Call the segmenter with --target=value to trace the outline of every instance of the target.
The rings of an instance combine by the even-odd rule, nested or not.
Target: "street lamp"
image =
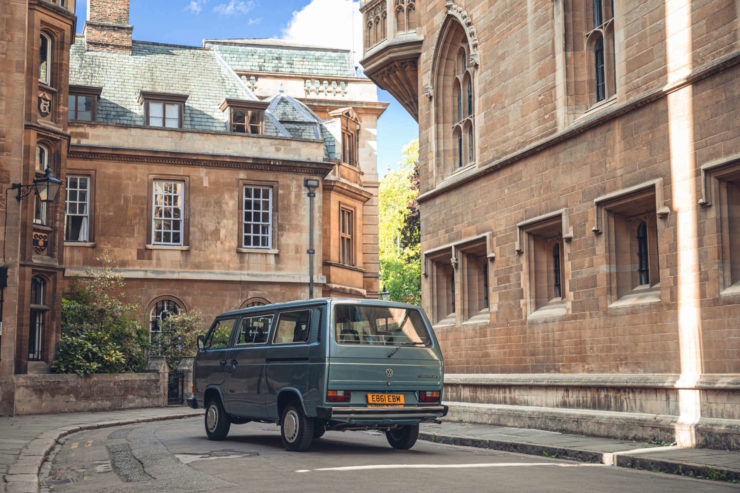
[[[54,201],[62,184],[60,180],[54,177],[50,168],[46,168],[44,177],[33,179],[33,184],[24,185],[21,183],[13,183],[10,187],[6,189],[6,209],[4,219],[4,230],[2,260],[2,265],[0,265],[0,335],[2,332],[2,310],[4,302],[4,290],[7,284],[9,266],[5,265],[5,252],[7,240],[7,199],[9,190],[18,190],[16,198],[19,203],[23,198],[35,191],[40,201],[46,203]]]
[[[304,187],[308,188],[309,206],[309,248],[307,252],[309,256],[309,299],[313,299],[314,273],[313,275],[314,257],[315,251],[313,245],[314,227],[313,223],[314,209],[314,205],[315,189],[319,187],[320,183],[318,179],[312,178],[306,178],[304,181]]]
[[[13,183],[10,188],[12,190],[18,189],[16,199],[20,202],[22,198],[27,197],[34,189],[41,202],[53,202],[62,184],[60,180],[54,177],[50,168],[46,168],[44,177],[33,179],[33,184],[28,185],[24,185],[20,183]]]

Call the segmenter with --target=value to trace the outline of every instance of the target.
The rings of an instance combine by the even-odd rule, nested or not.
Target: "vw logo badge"
[[[388,379],[392,377],[394,372],[392,368],[386,368],[385,373]]]

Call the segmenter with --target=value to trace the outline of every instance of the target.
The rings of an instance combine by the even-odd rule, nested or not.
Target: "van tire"
[[[307,418],[303,412],[299,403],[291,402],[283,411],[281,418],[281,436],[282,442],[286,450],[291,451],[304,451],[308,449],[314,437],[314,420]]]
[[[416,443],[419,433],[419,424],[415,425],[408,425],[402,426],[386,431],[386,439],[393,448],[401,450],[408,450]]]
[[[224,410],[219,398],[214,398],[206,403],[206,410],[204,419],[204,423],[207,436],[209,440],[221,441],[227,437],[231,424],[227,415]]]

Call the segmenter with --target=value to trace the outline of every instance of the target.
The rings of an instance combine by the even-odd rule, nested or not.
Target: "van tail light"
[[[439,402],[440,398],[440,391],[420,391],[419,396],[419,402],[426,403],[435,402]]]
[[[351,391],[343,390],[344,391],[330,390],[327,393],[327,402],[349,402],[351,398]]]

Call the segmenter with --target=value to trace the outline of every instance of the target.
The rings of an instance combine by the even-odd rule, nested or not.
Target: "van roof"
[[[289,308],[306,306],[325,305],[343,303],[349,303],[365,305],[383,306],[420,309],[418,306],[404,303],[371,299],[347,298],[316,298],[307,300],[297,300],[286,302],[254,306],[230,311],[222,313],[217,317],[225,317],[237,315],[269,309],[276,309],[274,310]]]

